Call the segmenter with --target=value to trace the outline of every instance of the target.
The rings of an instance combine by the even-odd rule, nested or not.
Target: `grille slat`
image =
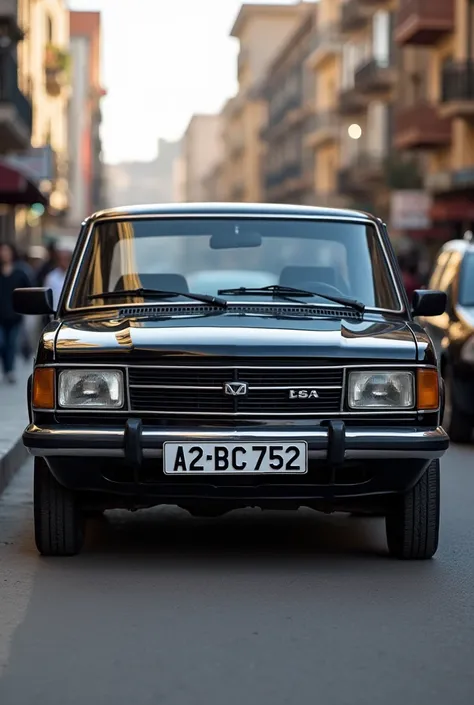
[[[195,414],[222,416],[248,415],[253,416],[265,415],[312,416],[318,417],[325,413],[340,411],[343,381],[343,368],[334,366],[316,367],[313,361],[286,360],[286,362],[245,359],[237,361],[212,359],[213,366],[209,366],[209,358],[202,366],[194,361],[176,367],[174,360],[155,367],[129,367],[129,387],[131,410],[136,411],[185,416]],[[234,397],[224,394],[224,383],[244,381],[249,387],[246,395]],[[317,396],[306,397],[290,396],[290,390],[316,390]]]

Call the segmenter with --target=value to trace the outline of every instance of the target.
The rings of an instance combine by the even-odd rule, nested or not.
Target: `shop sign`
[[[430,211],[432,206],[432,197],[428,192],[421,190],[402,190],[392,192],[391,197],[390,221],[392,229],[399,230],[423,230],[431,227]]]

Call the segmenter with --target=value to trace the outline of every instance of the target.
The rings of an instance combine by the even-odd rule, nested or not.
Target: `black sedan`
[[[437,360],[431,339],[413,317],[443,314],[446,295],[435,291],[416,291],[410,310],[385,226],[379,219],[357,211],[246,204],[188,205],[120,208],[94,214],[84,222],[58,308],[53,312],[51,291],[43,289],[16,290],[16,307],[21,313],[54,314],[39,343],[28,396],[30,423],[24,433],[24,443],[35,457],[35,532],[38,549],[44,555],[72,555],[82,548],[85,519],[89,513],[119,507],[138,509],[160,504],[176,504],[199,516],[214,516],[243,507],[295,509],[303,505],[325,512],[343,511],[384,514],[390,554],[403,559],[429,559],[437,550],[439,523],[439,460],[448,447],[448,436],[440,426],[441,398]]]

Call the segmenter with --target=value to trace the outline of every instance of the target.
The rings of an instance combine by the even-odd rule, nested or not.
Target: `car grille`
[[[284,364],[266,364],[260,361],[241,363],[233,365],[225,362],[210,365],[207,360],[205,364],[183,365],[164,364],[156,367],[129,367],[129,394],[131,411],[152,412],[165,415],[260,416],[293,416],[316,417],[322,414],[339,412],[341,407],[343,380],[343,368],[333,366],[321,367],[289,361]],[[246,384],[246,394],[233,396],[224,391],[228,383]],[[304,398],[299,398],[298,393],[304,390],[308,395]]]

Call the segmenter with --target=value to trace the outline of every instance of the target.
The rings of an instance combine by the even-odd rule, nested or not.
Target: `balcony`
[[[418,45],[425,46],[434,44],[447,34],[453,32],[455,27],[455,0],[399,0],[399,9],[396,19],[394,35],[395,41],[400,45]]]
[[[238,77],[240,78],[243,71],[248,62],[249,54],[248,50],[245,48],[241,47],[238,56],[238,62],[237,60],[238,68]]]
[[[347,116],[359,115],[365,111],[369,100],[359,91],[355,87],[343,90],[339,93],[338,110],[339,114]]]
[[[361,0],[346,0],[341,7],[340,24],[341,32],[346,33],[355,32],[368,26],[371,19],[371,13],[370,4],[368,7],[366,2],[361,2]]]
[[[373,155],[366,152],[362,152],[357,155],[343,168],[338,171],[338,192],[344,196],[360,196],[372,191],[376,188],[385,183],[385,159],[381,156]]]
[[[0,152],[7,151],[24,150],[29,146],[32,132],[32,106],[29,100],[21,91],[18,86],[18,71],[16,62],[11,54],[7,54],[0,58]]]
[[[452,63],[443,68],[442,79],[441,104],[439,108],[440,115],[447,118],[460,117],[474,119],[474,60]]]
[[[323,64],[340,53],[342,49],[342,38],[337,24],[331,24],[322,27],[319,31],[315,32],[312,38],[311,45],[311,50],[306,62],[311,68],[316,69],[320,68]]]
[[[327,208],[347,208],[349,205],[348,198],[336,192],[314,192],[305,204],[316,207]]]
[[[229,155],[234,158],[238,157],[244,150],[245,144],[244,135],[242,131],[236,132],[230,135],[228,146]]]
[[[327,111],[312,115],[307,124],[307,131],[305,139],[306,144],[313,148],[318,148],[324,145],[337,141],[340,136],[340,128],[338,116],[334,111]]]
[[[49,44],[46,48],[44,69],[45,71],[45,78],[46,90],[50,96],[55,97],[60,95],[65,87],[69,84],[70,58],[69,54],[55,45]]]
[[[428,103],[419,103],[399,111],[395,116],[394,145],[396,149],[405,150],[429,150],[442,148],[448,146],[451,141],[451,125],[450,120],[439,116],[438,107]]]
[[[265,177],[265,188],[268,198],[273,201],[287,198],[294,194],[303,192],[312,188],[313,184],[313,172],[305,171],[301,162],[291,162],[283,166],[279,170],[267,173]]]
[[[355,88],[362,93],[373,97],[390,92],[395,85],[396,79],[396,71],[394,67],[380,62],[374,58],[364,62],[356,68],[354,78]]]

